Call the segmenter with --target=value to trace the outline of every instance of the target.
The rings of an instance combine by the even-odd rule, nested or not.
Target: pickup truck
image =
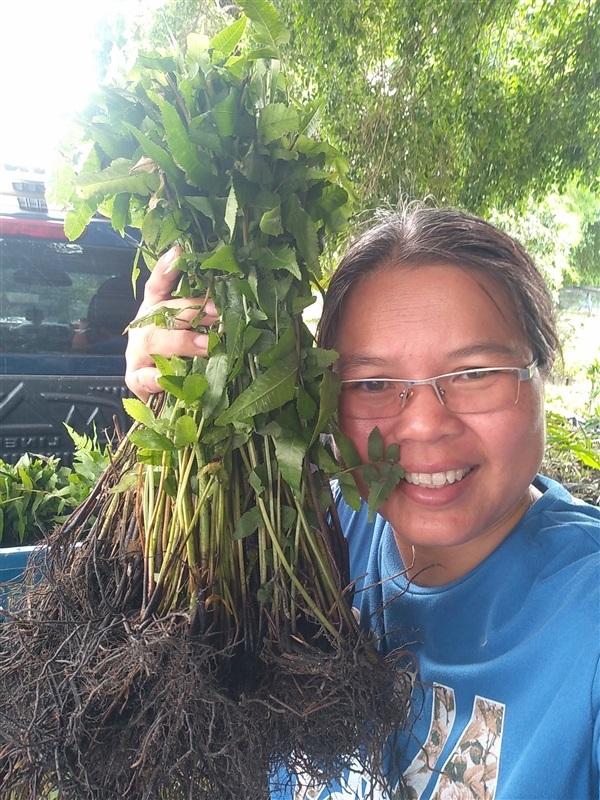
[[[94,219],[79,239],[70,242],[64,234],[63,218],[43,211],[19,210],[0,214],[0,460],[14,464],[24,452],[58,456],[65,466],[72,462],[73,444],[64,422],[80,433],[96,434],[101,444],[112,436],[116,424],[126,431],[128,422],[121,402],[127,391],[123,380],[126,337],[122,332],[137,310],[146,267],[140,260],[142,275],[134,292],[131,275],[137,252],[137,242],[133,235],[120,236],[105,219]]]

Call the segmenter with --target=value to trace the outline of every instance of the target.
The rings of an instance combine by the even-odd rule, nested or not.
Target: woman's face
[[[439,402],[431,385],[416,386],[405,407],[392,417],[378,420],[343,417],[343,404],[340,411],[342,431],[351,438],[364,462],[368,460],[367,443],[370,432],[377,425],[386,444],[397,443],[400,449],[400,462],[409,480],[403,479],[378,511],[391,523],[405,564],[415,563],[415,571],[434,563],[439,564],[422,582],[443,583],[460,576],[480,562],[500,543],[526,511],[531,501],[529,488],[542,460],[544,444],[543,382],[536,371],[533,380],[521,382],[518,403],[496,412],[453,414]],[[365,277],[348,298],[335,346],[340,355],[338,370],[342,379],[389,378],[423,379],[464,369],[490,367],[527,367],[533,359],[531,347],[523,336],[504,295],[489,278],[453,265],[433,265],[424,267],[379,269]]]

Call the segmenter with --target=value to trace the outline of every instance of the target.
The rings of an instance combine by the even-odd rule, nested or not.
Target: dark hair
[[[451,264],[486,275],[504,290],[524,335],[531,345],[541,371],[548,374],[560,349],[555,323],[552,300],[544,279],[523,247],[508,235],[482,219],[459,210],[418,207],[402,213],[380,213],[376,224],[361,235],[350,245],[328,287],[318,328],[318,339],[321,347],[335,349],[337,336],[346,300],[364,276],[378,269],[411,268],[435,264]]]

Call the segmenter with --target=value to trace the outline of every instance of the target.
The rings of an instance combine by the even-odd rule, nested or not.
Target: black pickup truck
[[[115,422],[126,430],[127,424],[121,401],[126,392],[123,379],[126,336],[122,332],[132,318],[139,303],[139,294],[135,298],[131,278],[137,243],[133,237],[119,235],[106,220],[94,219],[80,238],[71,243],[64,234],[63,219],[48,213],[27,210],[0,214],[0,460],[14,464],[24,452],[58,456],[66,466],[72,462],[73,444],[64,422],[80,433],[97,433],[100,442],[111,436]]]

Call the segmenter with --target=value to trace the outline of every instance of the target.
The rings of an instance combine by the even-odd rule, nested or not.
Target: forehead
[[[530,351],[520,322],[504,289],[487,274],[452,264],[433,264],[417,267],[393,266],[380,268],[365,276],[351,292],[346,301],[337,338],[336,347],[342,359],[359,358],[389,360],[418,358],[433,361],[476,351],[518,356]]]

